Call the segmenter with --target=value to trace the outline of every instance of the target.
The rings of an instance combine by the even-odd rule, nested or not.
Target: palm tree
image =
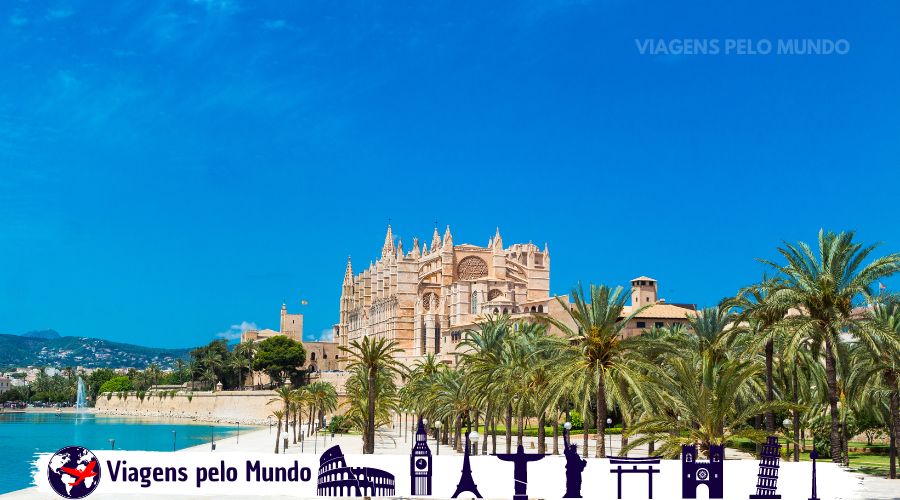
[[[391,376],[402,374],[406,368],[394,357],[403,352],[395,341],[389,341],[385,338],[373,339],[366,335],[361,341],[355,340],[350,343],[350,347],[341,346],[340,349],[349,355],[349,362],[347,366],[348,371],[358,370],[367,376],[367,403],[365,436],[366,446],[363,453],[370,454],[374,453],[376,398],[376,379],[379,371],[384,371]]]
[[[830,444],[832,461],[841,462],[841,439],[837,367],[839,346],[842,342],[841,333],[851,328],[858,319],[853,313],[854,301],[861,297],[873,297],[872,287],[879,280],[900,270],[900,254],[891,254],[862,265],[876,247],[853,242],[854,231],[838,233],[819,231],[817,252],[805,243],[787,244],[777,250],[787,261],[785,265],[766,260],[762,261],[779,273],[770,291],[771,307],[795,309],[798,313],[783,320],[799,334],[809,337],[824,347],[827,392],[831,421]]]
[[[235,370],[239,386],[239,390],[243,390],[243,370],[247,364],[247,360],[239,350],[242,345],[238,345],[232,353],[228,356],[227,363],[228,368]]]
[[[703,364],[701,352],[677,351],[666,360],[666,366],[657,367],[654,382],[667,397],[660,399],[658,410],[643,417],[628,430],[629,435],[638,437],[626,447],[626,451],[646,443],[655,442],[663,443],[657,452],[672,457],[679,455],[681,445],[699,443],[701,449],[708,450],[711,445],[723,445],[730,439],[741,437],[759,440],[765,436],[765,432],[750,428],[746,421],[768,410],[784,409],[790,406],[780,402],[751,402],[759,399],[746,397],[748,392],[761,392],[761,387],[753,387],[755,379],[763,367],[752,362],[729,359],[720,360],[705,373],[697,368]]]
[[[612,382],[614,372],[620,372],[625,379],[633,378],[639,375],[630,369],[628,362],[634,343],[623,337],[623,329],[634,316],[642,312],[643,308],[633,309],[628,315],[623,317],[623,311],[627,297],[622,287],[610,288],[604,285],[590,285],[590,303],[586,298],[580,286],[572,290],[573,301],[572,306],[557,298],[577,327],[577,331],[572,330],[566,323],[552,317],[547,319],[565,334],[570,344],[560,375],[563,379],[575,378],[581,374],[592,375],[596,382],[596,405],[595,422],[597,433],[596,457],[606,457],[604,424],[607,417],[607,384]]]
[[[275,417],[278,423],[276,436],[275,443],[275,454],[279,454],[279,444],[281,436],[282,426],[282,420],[285,416],[284,410],[272,410],[271,415]]]
[[[276,397],[270,399],[267,404],[277,403],[281,403],[283,408],[282,415],[285,419],[285,425],[290,419],[290,406],[294,397],[294,392],[287,384],[276,389]]]
[[[360,430],[363,436],[363,450],[374,449],[374,433],[370,436],[368,429],[376,429],[381,425],[388,425],[391,420],[391,412],[398,410],[398,393],[394,378],[394,373],[384,368],[377,372],[374,383],[375,402],[374,411],[370,412],[370,408],[368,399],[370,395],[370,380],[367,370],[357,368],[352,371],[345,385],[345,391],[347,398],[344,404],[347,408],[344,417],[352,428]],[[374,425],[370,421],[370,415],[374,417]]]
[[[162,373],[158,365],[151,363],[145,370],[148,381],[151,386],[159,384],[158,383]]]
[[[897,478],[896,461],[896,447],[900,440],[900,301],[893,301],[886,304],[877,304],[871,312],[871,321],[863,324],[863,328],[870,330],[871,335],[861,335],[862,340],[854,348],[853,372],[850,378],[848,393],[855,394],[870,400],[887,402],[888,412],[888,426],[891,431],[890,478]]]
[[[498,412],[498,403],[504,399],[500,393],[500,385],[493,374],[495,369],[499,365],[505,342],[510,332],[509,315],[490,316],[479,323],[477,330],[467,330],[457,349],[461,354],[460,366],[470,374],[472,388],[484,396],[486,401],[485,418],[485,438],[482,444],[482,453],[486,454],[488,443],[487,435],[488,421],[495,422]],[[492,425],[493,450],[496,454],[496,425]]]
[[[764,275],[761,283],[741,290],[735,299],[727,304],[737,307],[740,311],[736,319],[737,326],[732,330],[732,335],[742,335],[747,337],[751,353],[764,351],[766,388],[765,400],[772,403],[775,399],[774,388],[774,350],[775,342],[779,334],[785,333],[784,329],[779,327],[779,323],[787,313],[787,307],[767,303],[769,289],[771,285]],[[773,411],[766,411],[765,416],[766,429],[771,436],[775,431],[775,417]]]

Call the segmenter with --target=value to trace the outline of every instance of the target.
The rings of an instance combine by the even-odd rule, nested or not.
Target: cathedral
[[[533,244],[514,244],[505,248],[498,228],[485,247],[468,244],[455,245],[448,225],[442,239],[436,227],[430,244],[413,238],[411,249],[404,250],[402,242],[395,238],[389,225],[380,258],[358,274],[354,274],[352,263],[348,260],[343,281],[340,303],[340,322],[334,326],[334,341],[342,347],[365,336],[394,340],[403,351],[402,360],[408,364],[428,354],[435,354],[442,362],[456,363],[456,345],[462,338],[462,332],[475,326],[479,319],[492,314],[508,314],[513,317],[547,314],[560,307],[550,296],[550,259],[547,245],[542,249]]]

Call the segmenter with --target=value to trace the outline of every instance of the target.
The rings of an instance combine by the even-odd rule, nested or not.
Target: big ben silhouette
[[[415,443],[411,451],[410,460],[411,496],[430,496],[432,493],[432,455],[429,447],[427,443],[427,435],[423,421],[419,418],[415,439]]]

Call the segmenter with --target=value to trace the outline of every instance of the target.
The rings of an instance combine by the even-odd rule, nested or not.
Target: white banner
[[[125,496],[131,494],[154,495],[258,496],[285,495],[306,498],[318,497],[319,456],[307,454],[276,455],[271,453],[94,451],[100,472],[95,492]],[[514,493],[514,464],[491,456],[471,456],[471,478],[481,496],[487,498],[512,498]],[[561,456],[549,456],[527,464],[527,495],[532,498],[552,499],[562,498],[566,491],[566,460]],[[346,467],[367,467],[381,470],[393,475],[394,496],[411,497],[410,457],[402,455],[346,455]],[[618,475],[608,459],[589,459],[582,474],[581,495],[585,498],[614,499],[618,497]],[[756,491],[760,463],[754,460],[728,460],[723,463],[724,499],[746,499]],[[782,462],[777,473],[777,492],[784,499],[807,499],[811,497],[812,479],[812,462]],[[817,465],[818,497],[824,500],[848,498],[859,485],[858,479],[830,462],[820,461]],[[451,498],[460,482],[463,456],[432,456],[432,497]],[[660,472],[652,473],[652,499],[682,499],[683,465],[680,460],[664,460],[652,467]],[[638,471],[621,474],[622,499],[633,500],[650,498],[650,474]],[[51,454],[42,454],[36,461],[35,483],[42,492],[54,493],[47,477]],[[707,486],[699,486],[696,498],[709,498]],[[648,469],[647,465],[622,465],[623,470]],[[459,498],[472,498],[472,493],[463,493]],[[323,496],[355,496],[350,493]]]

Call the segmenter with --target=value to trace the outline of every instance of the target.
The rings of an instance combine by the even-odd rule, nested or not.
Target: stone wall
[[[115,392],[109,399],[105,393],[98,396],[95,407],[98,414],[175,418],[186,418],[199,421],[239,423],[261,425],[267,423],[267,418],[274,409],[282,409],[279,403],[266,404],[272,399],[278,396],[273,391],[220,391],[216,392],[196,391],[192,392],[180,391],[171,396],[171,391],[146,392],[143,400],[133,391],[126,397],[121,397]]]

